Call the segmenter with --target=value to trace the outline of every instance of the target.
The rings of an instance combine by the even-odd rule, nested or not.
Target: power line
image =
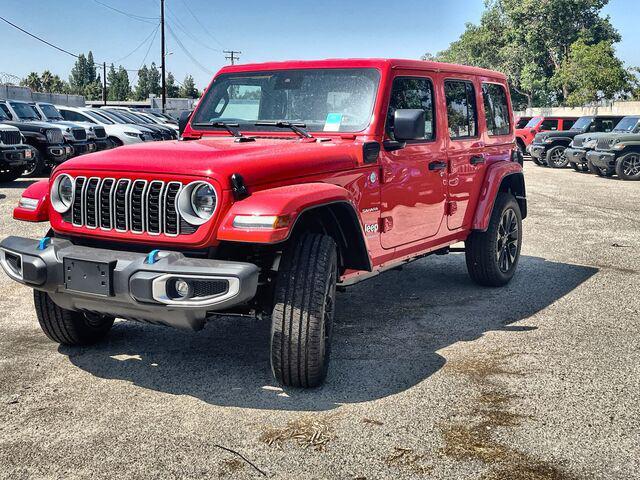
[[[98,0],[92,0],[96,3],[106,8],[128,17],[135,20],[141,21],[147,23],[153,23],[150,21],[158,21],[159,19],[155,17],[147,17],[129,13],[118,9],[109,5]]]
[[[152,47],[158,32],[158,27],[154,30],[153,34],[153,38],[152,38],[148,48],[144,57],[138,70],[140,70],[145,63],[150,51]]]
[[[184,25],[172,11],[167,5],[169,15],[171,16],[171,21],[175,27],[179,28],[180,30],[192,40],[200,47],[204,47],[210,50],[217,52],[221,52],[222,50],[211,47],[193,35]]]
[[[170,34],[175,41],[186,56],[190,58],[192,62],[204,72],[212,76],[213,72],[203,65],[197,60],[193,56],[184,46],[175,33],[168,22],[167,24],[167,28]]]
[[[137,51],[138,51],[153,35],[155,39],[155,34],[157,34],[157,31],[160,26],[159,23],[144,40],[133,50],[128,54],[115,61],[114,63],[118,63],[127,58],[133,54]],[[153,39],[152,42],[153,44]]]
[[[1,20],[15,28],[28,35],[49,46],[71,56],[79,59],[79,56],[53,44],[27,31],[11,22],[3,17],[0,16],[0,20]]]
[[[224,45],[211,33],[194,13],[189,6],[186,0],[182,0],[182,2],[185,6],[187,10],[196,21],[202,28],[220,47],[224,47]]]

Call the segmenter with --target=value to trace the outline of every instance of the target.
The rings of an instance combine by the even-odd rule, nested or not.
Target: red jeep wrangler
[[[528,149],[537,134],[543,131],[557,131],[570,130],[573,125],[576,121],[578,117],[563,117],[541,116],[537,116],[529,119],[529,121],[523,126],[519,123],[515,133],[517,145],[523,155],[528,153]],[[535,163],[540,163],[534,158]]]
[[[8,237],[0,243],[0,261],[9,277],[34,289],[36,312],[42,329],[54,341],[69,345],[89,344],[105,337],[116,317],[196,330],[219,315],[265,315],[271,320],[271,364],[274,376],[284,385],[310,387],[321,384],[327,372],[337,286],[345,287],[426,255],[448,253],[452,244],[464,241],[467,267],[472,279],[481,285],[500,286],[510,281],[518,263],[522,239],[521,219],[526,215],[525,183],[515,144],[511,106],[505,76],[489,70],[429,62],[397,60],[326,60],[223,67],[210,85],[194,113],[182,123],[182,140],[136,145],[75,158],[57,168],[50,179],[30,186],[13,216],[21,220],[50,222],[51,230],[42,240]]]

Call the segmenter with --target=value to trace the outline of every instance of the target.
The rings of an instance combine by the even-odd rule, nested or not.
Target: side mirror
[[[191,116],[193,112],[193,110],[189,111],[186,111],[182,112],[179,118],[178,124],[178,128],[180,137],[182,136]]]
[[[401,142],[409,140],[424,139],[425,137],[425,112],[421,109],[397,109],[394,114],[394,137],[396,141]]]

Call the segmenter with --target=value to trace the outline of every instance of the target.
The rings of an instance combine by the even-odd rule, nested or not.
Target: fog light
[[[188,298],[191,293],[191,289],[190,284],[186,281],[182,279],[177,279],[174,283],[174,288],[177,298]]]

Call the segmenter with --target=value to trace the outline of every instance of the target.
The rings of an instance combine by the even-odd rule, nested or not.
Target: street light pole
[[[161,63],[162,85],[162,90],[161,94],[162,102],[162,112],[165,113],[166,103],[166,68],[165,61],[166,63],[165,46],[165,20],[164,13],[165,11],[164,6],[165,0],[160,0],[161,10],[160,14],[161,22]]]

